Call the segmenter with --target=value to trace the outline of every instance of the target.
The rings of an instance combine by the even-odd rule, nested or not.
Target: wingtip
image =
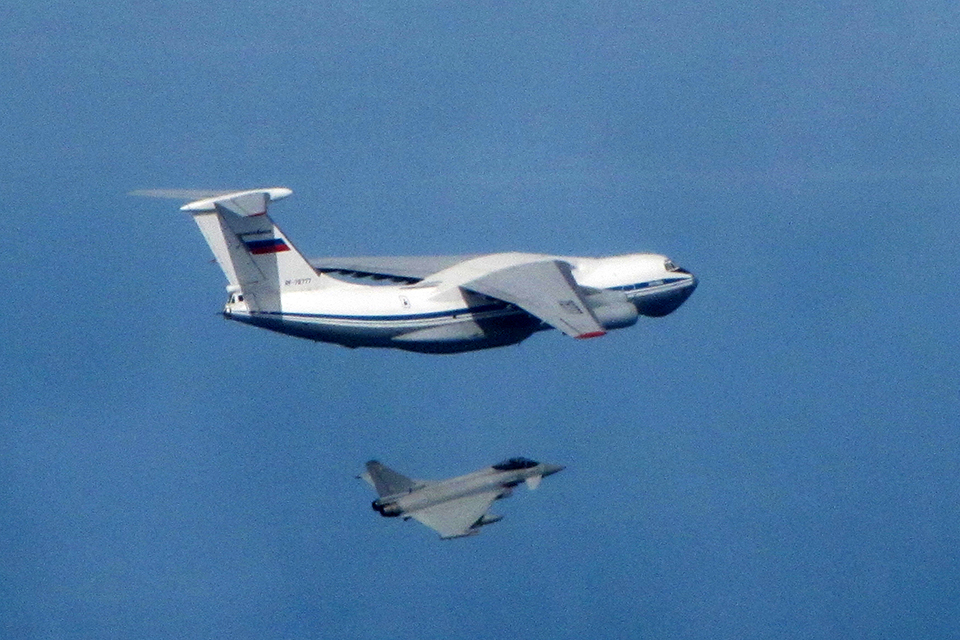
[[[587,339],[591,338],[600,337],[606,335],[606,331],[598,331],[588,332],[577,336],[577,339]]]

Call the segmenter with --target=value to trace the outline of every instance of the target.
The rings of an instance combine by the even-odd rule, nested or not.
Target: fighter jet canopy
[[[493,465],[493,468],[499,471],[508,471],[526,469],[537,466],[540,463],[529,459],[521,457],[514,457]]]

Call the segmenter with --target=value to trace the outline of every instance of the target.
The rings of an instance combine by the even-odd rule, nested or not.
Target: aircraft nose
[[[681,273],[689,276],[688,282],[684,285],[687,292],[687,296],[693,293],[696,288],[698,284],[698,279],[693,273],[686,269],[682,268],[675,269],[677,273]]]
[[[544,471],[542,475],[545,477],[556,473],[561,471],[565,469],[565,466],[559,465],[548,464],[544,463],[543,466]]]
[[[641,315],[652,317],[663,317],[673,312],[689,298],[698,286],[698,278],[685,269],[677,269],[672,273],[681,273],[684,277],[682,282],[675,283],[673,287],[666,291],[653,293],[634,299],[634,303]]]

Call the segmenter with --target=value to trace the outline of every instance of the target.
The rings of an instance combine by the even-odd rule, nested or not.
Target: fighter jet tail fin
[[[362,477],[375,487],[380,497],[395,495],[401,493],[407,492],[416,488],[422,484],[403,475],[395,471],[375,460],[371,460],[366,463],[367,472]]]

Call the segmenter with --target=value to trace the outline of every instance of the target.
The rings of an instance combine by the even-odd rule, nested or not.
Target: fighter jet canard
[[[480,527],[499,521],[503,517],[486,513],[494,501],[511,495],[514,487],[524,482],[532,490],[538,487],[542,478],[564,470],[563,466],[541,463],[518,456],[469,474],[439,481],[425,481],[408,478],[374,460],[366,462],[366,471],[359,476],[375,488],[379,496],[372,504],[373,509],[385,517],[400,517],[406,520],[412,518],[437,531],[442,539],[458,538],[477,534]]]
[[[640,315],[660,318],[676,310],[698,286],[696,277],[660,254],[634,254],[603,258],[568,257],[517,252],[466,256],[345,258],[306,259],[267,214],[268,205],[293,193],[287,188],[269,188],[237,192],[211,193],[180,208],[192,214],[227,279],[228,300],[222,312],[225,318],[290,335],[352,347],[387,347],[426,353],[456,353],[519,343],[537,331],[554,328],[574,338],[592,338],[636,323]],[[182,198],[201,197],[199,192],[155,190],[134,194]]]

